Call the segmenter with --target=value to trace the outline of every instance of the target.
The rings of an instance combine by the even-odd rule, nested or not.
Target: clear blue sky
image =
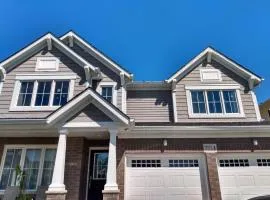
[[[200,1],[182,0],[98,0],[72,1],[48,0],[44,1],[34,0],[10,0],[1,2],[0,23],[0,61],[38,37],[49,31],[59,36],[71,29],[75,31],[126,68],[135,75],[135,80],[162,80],[166,79],[181,66],[207,46],[211,45],[228,56],[262,76],[266,79],[257,90],[259,103],[270,97],[270,5],[270,1],[238,0],[211,1],[207,0]]]

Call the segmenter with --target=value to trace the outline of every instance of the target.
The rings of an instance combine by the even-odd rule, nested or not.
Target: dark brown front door
[[[93,150],[91,151],[90,160],[89,183],[88,200],[102,200],[103,198],[102,191],[106,182],[106,178],[108,159],[108,151],[106,150]]]

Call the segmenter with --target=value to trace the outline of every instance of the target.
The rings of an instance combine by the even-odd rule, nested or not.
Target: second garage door
[[[165,155],[146,155],[142,156],[138,155],[128,155],[127,157],[125,183],[125,200],[177,200],[181,199],[188,200],[195,200],[208,199],[208,191],[204,160],[202,156],[178,155]]]
[[[262,196],[266,195],[270,195],[270,154],[263,154],[253,153],[247,154],[241,153],[243,154],[224,154],[219,156],[218,161],[218,169],[220,186],[223,200],[247,200],[254,197]]]

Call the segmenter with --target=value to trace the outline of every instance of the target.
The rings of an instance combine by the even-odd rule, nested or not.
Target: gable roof
[[[115,106],[111,103],[105,100],[102,96],[92,89],[92,88],[89,87],[71,99],[68,103],[61,107],[56,110],[47,117],[47,124],[52,125],[58,122],[69,119],[76,114],[77,114],[78,110],[80,110],[90,103],[92,103],[97,107],[103,112],[108,115],[111,119],[115,121],[119,121],[125,125],[130,125],[134,121],[131,119],[125,114]]]
[[[172,82],[175,78],[177,82],[181,79],[202,61],[206,58],[209,59],[213,59],[225,65],[223,66],[225,67],[232,71],[236,73],[245,79],[249,81],[251,79],[255,81],[255,85],[258,85],[263,79],[263,78],[250,71],[250,70],[231,59],[226,56],[218,51],[211,47],[208,47],[200,53],[186,64],[182,67],[168,79],[165,81],[169,83]]]
[[[120,74],[122,73],[123,74],[130,79],[134,78],[133,77],[133,74],[132,74],[125,69],[102,52],[95,47],[77,34],[73,31],[69,31],[61,37],[60,38],[62,41],[70,37],[76,40],[74,40],[78,45],[84,49],[93,56],[108,67],[113,71]]]
[[[25,59],[25,58],[34,53],[38,50],[44,48],[46,45],[51,46],[49,45],[54,46],[58,48],[60,50],[66,55],[78,64],[83,67],[88,67],[93,71],[96,73],[99,73],[99,69],[91,64],[76,53],[57,38],[51,33],[47,33],[30,44],[23,48],[6,59],[0,63],[0,70],[4,71],[4,73],[15,65],[18,64]]]

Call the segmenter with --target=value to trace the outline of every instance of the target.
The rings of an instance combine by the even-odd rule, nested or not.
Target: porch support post
[[[116,173],[116,143],[117,129],[109,129],[110,139],[109,148],[108,159],[107,174],[106,183],[104,187],[103,194],[103,200],[119,200],[119,195],[120,191],[119,191],[117,182]]]
[[[65,199],[65,195],[67,192],[65,188],[64,181],[65,164],[66,150],[66,144],[68,131],[63,129],[59,130],[59,138],[56,155],[54,169],[53,173],[52,182],[49,187],[47,193],[47,199],[55,199],[50,197],[52,196],[56,196],[55,195],[59,198],[59,195],[64,195],[61,199]],[[49,195],[50,198],[48,198]]]
[[[111,129],[109,130],[110,136],[109,151],[108,155],[108,159],[107,176],[106,183],[104,187],[104,190],[107,191],[118,191],[118,185],[116,179],[116,142],[117,130],[115,129]]]

